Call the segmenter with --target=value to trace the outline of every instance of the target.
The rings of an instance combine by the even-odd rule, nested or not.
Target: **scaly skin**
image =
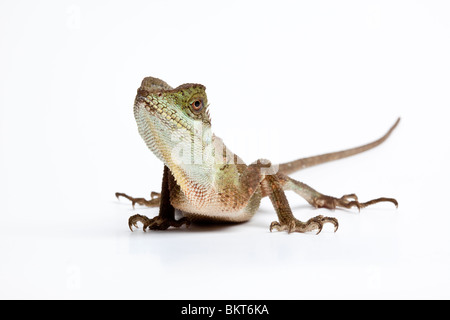
[[[227,148],[219,138],[212,133],[205,86],[198,84],[184,84],[174,89],[160,79],[148,77],[143,80],[136,97],[134,107],[134,113],[139,132],[149,148],[164,164],[165,168],[161,195],[152,192],[152,199],[134,198],[122,193],[116,193],[116,197],[123,196],[135,203],[150,206],[160,206],[160,215],[152,219],[139,215],[131,216],[129,222],[130,227],[141,221],[146,229],[166,229],[171,226],[178,227],[193,220],[240,222],[249,220],[258,209],[262,197],[269,196],[279,218],[271,224],[270,229],[284,230],[291,232],[321,231],[325,223],[333,224],[336,232],[339,224],[335,218],[317,216],[303,223],[294,217],[284,193],[285,190],[292,190],[303,197],[313,206],[331,209],[338,207],[350,208],[355,206],[359,209],[375,203],[387,201],[397,205],[397,200],[390,198],[378,198],[361,204],[354,193],[338,198],[323,195],[305,184],[290,178],[285,174],[313,165],[350,156],[370,149],[384,142],[397,125],[399,120],[394,125],[383,137],[369,144],[356,148],[298,160],[276,166],[272,166],[268,160],[261,159],[251,164],[247,165]],[[185,218],[177,221],[174,216],[174,209],[179,209]]]

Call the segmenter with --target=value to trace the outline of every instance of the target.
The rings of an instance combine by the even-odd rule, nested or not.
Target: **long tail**
[[[320,164],[327,162],[344,158],[354,155],[358,154],[371,149],[379,145],[385,141],[390,135],[396,127],[400,121],[399,117],[393,126],[392,126],[386,134],[377,140],[367,144],[357,147],[341,151],[329,153],[321,155],[304,158],[285,163],[279,164],[279,168],[278,172],[289,174],[302,169]]]

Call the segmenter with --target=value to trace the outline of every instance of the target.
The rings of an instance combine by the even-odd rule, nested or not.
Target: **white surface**
[[[449,161],[450,7],[446,1],[318,1],[228,2],[196,1],[145,1],[109,2],[73,1],[20,2],[6,1],[0,7],[0,298],[147,298],[222,299],[385,298],[450,298],[450,214],[448,204]],[[355,210],[314,210],[294,194],[288,194],[295,215],[303,221],[318,214],[337,216],[341,226],[336,234],[327,225],[320,235],[269,233],[268,226],[277,217],[267,198],[256,216],[249,223],[225,227],[201,227],[163,232],[128,231],[127,220],[134,212],[154,216],[158,209],[138,208],[134,211],[126,201],[116,201],[114,191],[145,197],[160,187],[162,166],[139,138],[132,114],[133,98],[143,76],[158,76],[174,86],[187,82],[206,84],[215,134],[221,136],[230,148],[248,162],[264,157],[276,162],[355,146],[379,138],[400,115],[401,124],[386,144],[366,154],[293,174],[323,193],[338,196],[355,191],[363,200],[381,196],[397,197],[400,205],[397,211],[389,204],[376,205],[359,213]]]

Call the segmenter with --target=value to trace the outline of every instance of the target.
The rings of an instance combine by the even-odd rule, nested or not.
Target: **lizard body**
[[[335,218],[318,216],[303,222],[294,217],[287,201],[284,191],[293,190],[316,208],[356,207],[359,209],[378,202],[389,201],[397,205],[397,200],[390,198],[378,198],[361,204],[354,193],[338,198],[323,195],[307,185],[291,178],[286,175],[303,168],[346,157],[371,149],[385,141],[397,125],[400,118],[383,137],[371,143],[355,148],[297,160],[274,166],[267,160],[261,159],[249,165],[227,148],[221,139],[212,133],[208,101],[204,86],[199,84],[184,84],[176,88],[157,78],[148,77],[143,80],[136,97],[134,105],[134,114],[140,134],[150,150],[164,163],[164,172],[161,193],[152,193],[152,199],[134,198],[122,193],[116,193],[117,197],[125,197],[135,203],[152,207],[160,206],[160,214],[152,219],[138,214],[129,218],[130,229],[138,222],[142,222],[145,229],[166,229],[171,226],[178,227],[196,220],[238,222],[247,221],[255,214],[263,197],[269,197],[278,215],[278,221],[272,222],[270,229],[304,232],[315,230],[321,231],[324,223],[332,223],[337,231],[338,223]],[[179,209],[184,218],[175,221],[174,210]]]

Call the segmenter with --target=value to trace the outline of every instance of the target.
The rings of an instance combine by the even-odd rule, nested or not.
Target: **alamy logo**
[[[184,128],[180,128],[172,131],[170,138],[173,146],[171,149],[171,159],[177,164],[181,166],[204,165],[236,165],[245,164],[245,162],[229,149],[226,147],[221,139],[213,135],[209,126],[205,126],[201,121],[194,121],[192,128],[188,129]],[[261,167],[260,169],[262,174],[266,175],[277,174],[279,165],[273,165],[267,160],[261,159],[258,163]],[[271,136],[259,132],[256,136],[268,138],[274,141],[274,134],[270,132]],[[255,136],[246,135],[240,137],[240,143],[246,143],[245,138],[249,139]],[[267,146],[267,143],[262,144],[258,144]],[[277,144],[268,144],[273,146]],[[263,141],[268,142],[267,139]],[[252,163],[257,163],[256,161]]]

